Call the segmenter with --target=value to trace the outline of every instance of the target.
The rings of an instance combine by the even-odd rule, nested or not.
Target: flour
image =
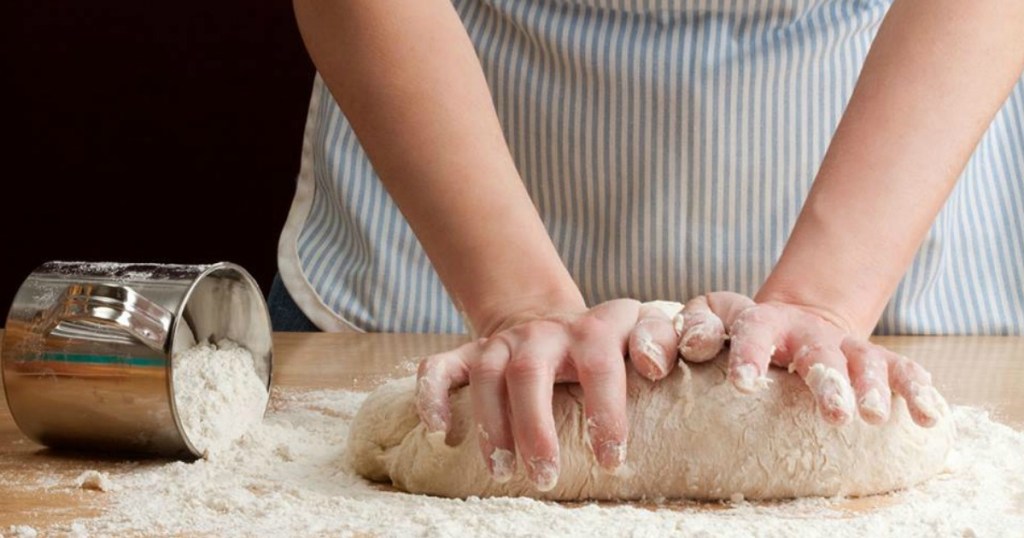
[[[110,479],[107,473],[94,470],[89,470],[81,474],[75,481],[76,485],[82,489],[105,492],[110,491],[116,491],[118,488]]]
[[[258,376],[252,353],[232,342],[224,340],[215,345],[201,344],[173,355],[173,382],[176,408],[180,422],[193,446],[207,458],[215,457],[232,446],[232,442],[239,438],[262,419],[267,402],[268,394],[264,381]]]
[[[12,538],[36,538],[38,535],[38,531],[33,527],[25,525],[16,525],[14,526],[10,526],[7,531]],[[0,538],[4,535],[0,534]]]
[[[121,488],[118,492],[87,492],[105,500],[103,515],[47,529],[27,517],[23,524],[36,526],[42,535],[111,536],[129,533],[232,536],[281,535],[477,536],[482,535],[545,536],[735,536],[924,537],[947,536],[1021,537],[1024,524],[1024,433],[993,422],[985,411],[957,406],[951,412],[959,433],[945,473],[913,489],[867,499],[871,508],[851,512],[851,500],[818,498],[767,504],[752,503],[736,498],[732,503],[657,502],[644,506],[608,503],[557,504],[521,498],[446,499],[400,493],[358,478],[342,465],[349,424],[366,395],[344,391],[299,392],[276,390],[266,419],[227,447],[217,458],[189,463],[124,463],[109,471],[111,480]],[[69,487],[68,482],[44,479],[35,487],[58,490]]]
[[[842,417],[846,420],[853,415],[856,408],[854,392],[850,384],[837,369],[827,367],[820,363],[816,363],[811,366],[805,379],[806,384],[811,388],[811,392],[817,395],[823,401],[828,403],[830,408],[837,417]],[[789,369],[792,373],[797,362],[795,359],[791,364]]]

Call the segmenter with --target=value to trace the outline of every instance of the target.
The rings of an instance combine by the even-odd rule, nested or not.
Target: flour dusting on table
[[[952,411],[960,433],[946,473],[914,489],[870,499],[872,507],[864,511],[849,511],[850,501],[839,499],[809,499],[769,504],[754,504],[741,501],[723,504],[668,502],[646,506],[585,503],[563,505],[519,498],[453,500],[405,494],[363,480],[344,467],[343,459],[349,423],[366,394],[343,391],[304,392],[276,390],[266,420],[213,459],[187,463],[125,463],[109,474],[119,491],[89,492],[102,497],[107,507],[102,516],[47,530],[40,529],[41,534],[116,535],[131,531],[156,534],[239,536],[244,535],[295,535],[464,536],[468,535],[565,536],[672,535],[689,536],[923,536],[1020,536],[1024,525],[1024,433],[991,421],[985,411],[959,406]]]

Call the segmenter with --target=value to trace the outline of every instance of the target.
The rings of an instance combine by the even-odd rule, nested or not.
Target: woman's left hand
[[[680,351],[685,359],[696,362],[712,359],[729,339],[729,380],[742,392],[753,393],[770,382],[765,376],[770,363],[800,375],[814,395],[824,419],[833,424],[847,424],[858,410],[865,421],[872,424],[881,424],[889,418],[892,393],[900,394],[906,401],[913,420],[921,426],[930,427],[948,412],[947,404],[932,384],[930,374],[913,360],[850,334],[822,313],[809,307],[778,302],[757,303],[745,296],[729,292],[715,292],[695,298],[686,303],[677,327],[680,337]]]

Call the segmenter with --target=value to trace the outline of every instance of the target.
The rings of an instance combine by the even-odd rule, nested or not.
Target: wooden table
[[[369,390],[388,378],[408,374],[407,360],[432,352],[450,348],[464,341],[463,337],[453,335],[277,333],[275,337],[275,382],[276,386],[300,389],[337,388]],[[1024,337],[887,337],[875,339],[881,344],[918,360],[933,373],[935,383],[952,403],[980,406],[990,409],[997,418],[1019,429],[1024,428]],[[0,533],[10,525],[31,521],[38,529],[97,514],[103,509],[98,497],[69,486],[76,476],[87,469],[106,470],[117,460],[53,453],[23,438],[12,421],[5,399],[0,399]],[[69,487],[31,488],[43,473],[48,476],[59,476]]]

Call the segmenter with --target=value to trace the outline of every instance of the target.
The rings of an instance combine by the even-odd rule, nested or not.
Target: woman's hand
[[[857,410],[866,422],[879,425],[888,419],[893,391],[905,399],[914,421],[922,426],[931,426],[949,411],[946,402],[932,385],[930,374],[912,360],[862,339],[851,336],[828,313],[801,306],[777,302],[756,303],[745,296],[728,292],[716,292],[690,300],[676,323],[680,336],[680,353],[689,361],[705,361],[714,357],[729,339],[729,379],[742,392],[753,393],[769,381],[764,377],[770,363],[800,374],[814,395],[823,416],[831,424],[845,424]]]
[[[510,316],[489,335],[447,352],[426,357],[419,366],[416,401],[419,415],[429,432],[447,432],[450,426],[449,390],[469,384],[480,448],[492,477],[501,483],[510,479],[515,471],[517,452],[531,480],[541,492],[552,489],[557,482],[559,471],[559,449],[552,408],[553,384],[561,382],[578,382],[582,387],[589,440],[598,464],[607,471],[614,471],[625,461],[627,435],[625,354],[628,348],[639,371],[653,380],[666,376],[676,361],[677,336],[665,311],[623,298],[578,311],[523,314]]]

